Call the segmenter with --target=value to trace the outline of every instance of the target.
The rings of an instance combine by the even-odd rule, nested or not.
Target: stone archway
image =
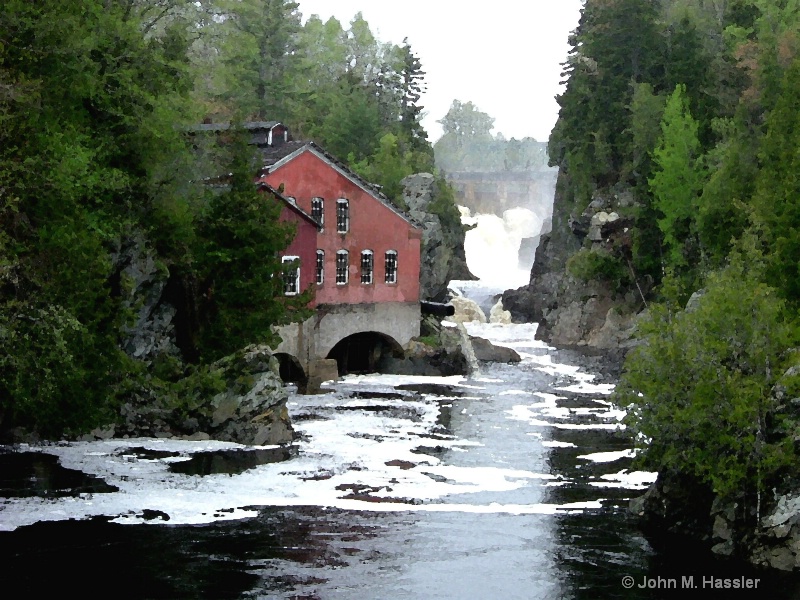
[[[279,370],[281,379],[285,383],[296,383],[299,389],[304,389],[308,379],[307,374],[300,362],[296,357],[288,353],[278,352],[273,355],[279,362]]]
[[[385,334],[373,331],[368,331],[351,334],[342,339],[331,349],[326,358],[336,360],[338,368],[339,375],[350,373],[374,373],[382,357],[389,355],[403,357],[403,350],[401,345],[391,337]]]

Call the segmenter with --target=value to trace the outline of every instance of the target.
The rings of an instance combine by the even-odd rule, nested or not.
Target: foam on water
[[[197,442],[143,438],[26,447],[21,450],[54,454],[63,466],[100,477],[120,491],[58,498],[0,498],[0,530],[10,530],[37,522],[107,516],[120,523],[163,522],[145,513],[148,509],[168,516],[170,524],[197,524],[254,517],[261,506],[323,506],[362,511],[448,511],[482,513],[551,514],[601,508],[602,500],[561,504],[543,502],[519,503],[514,493],[532,486],[557,487],[570,483],[547,472],[508,467],[490,457],[456,462],[440,458],[442,451],[467,458],[484,448],[481,440],[444,433],[437,423],[443,406],[468,419],[470,402],[489,403],[493,395],[511,402],[511,408],[499,414],[541,449],[575,448],[575,443],[550,440],[547,432],[562,429],[618,429],[624,413],[605,400],[596,402],[597,408],[567,408],[559,403],[567,397],[549,392],[527,389],[493,376],[470,380],[462,376],[432,377],[371,374],[350,376],[335,384],[327,384],[328,393],[315,396],[292,395],[287,405],[301,439],[295,444],[296,454],[287,461],[260,465],[237,474],[190,475],[171,471],[171,463],[188,460],[196,453],[246,449],[238,444],[210,441]],[[572,393],[607,395],[614,386],[591,383],[593,377],[574,366],[557,364],[546,354],[547,346],[534,340],[535,325],[469,325],[470,332],[499,344],[529,349],[520,368],[545,368],[572,382],[557,390]],[[639,489],[654,479],[656,474],[624,471],[592,481],[593,486]],[[579,458],[593,462],[608,462],[632,456],[630,451],[584,453]],[[443,396],[398,391],[395,385],[434,384],[441,387]],[[360,391],[402,393],[401,397],[347,397]],[[164,458],[144,458],[135,448],[172,453]],[[424,446],[436,446],[435,453],[420,453]]]

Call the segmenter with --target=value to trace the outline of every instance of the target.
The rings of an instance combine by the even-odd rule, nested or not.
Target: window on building
[[[348,283],[349,255],[348,250],[338,250],[336,258],[336,281],[337,285],[343,285]]]
[[[316,254],[316,282],[318,285],[322,285],[324,281],[324,265],[325,251],[317,249]]]
[[[284,294],[288,296],[300,294],[300,260],[298,256],[282,256],[282,262],[284,266],[283,276],[284,282]]]
[[[388,250],[385,254],[385,282],[393,284],[397,282],[398,260],[397,251],[393,250]]]
[[[319,223],[320,227],[324,227],[324,202],[323,198],[317,197],[312,198],[311,205],[311,216]]]
[[[373,284],[374,256],[372,250],[364,250],[361,254],[361,284]]]
[[[339,199],[337,202],[337,233],[347,233],[349,230],[350,219],[349,206],[349,201],[345,199]]]

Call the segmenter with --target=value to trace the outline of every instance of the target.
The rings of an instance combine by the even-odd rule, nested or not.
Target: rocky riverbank
[[[552,232],[544,237],[538,249],[529,285],[503,293],[502,303],[516,321],[539,322],[537,337],[567,352],[577,352],[579,361],[596,361],[592,370],[605,374],[615,384],[621,373],[625,356],[637,343],[634,334],[639,314],[646,309],[648,295],[652,290],[652,281],[637,276],[631,265],[635,202],[631,193],[621,189],[596,191],[587,207],[577,214],[575,204],[562,197],[561,191],[568,186],[562,176],[554,204]],[[666,544],[675,539],[705,547],[719,557],[784,571],[800,570],[800,494],[789,473],[778,489],[762,491],[760,498],[752,494],[722,499],[709,486],[686,473],[663,472],[644,495],[632,501],[630,509],[653,544]],[[791,416],[799,402],[779,383],[772,392],[781,413]],[[780,415],[767,417],[765,436],[786,436],[787,432],[779,430]],[[685,311],[691,312],[697,297],[695,293]]]
[[[119,406],[116,416],[106,425],[79,436],[64,435],[63,439],[85,441],[147,437],[200,441],[210,439],[250,445],[271,445],[291,443],[294,439],[294,430],[290,421],[286,405],[289,393],[279,375],[279,363],[268,348],[261,346],[252,346],[214,363],[206,369],[195,371],[171,384],[144,380],[133,384],[125,402]],[[38,443],[41,439],[37,432],[18,428],[4,433],[4,441],[8,443]]]
[[[800,489],[796,475],[790,472],[785,473],[779,489],[775,487],[758,493],[741,491],[733,496],[722,497],[714,493],[709,484],[683,473],[663,472],[645,494],[631,502],[630,511],[639,518],[643,528],[652,536],[658,538],[664,534],[683,536],[705,545],[716,555],[738,559],[760,566],[786,571],[800,570]],[[793,381],[800,373],[800,368],[792,367],[785,372],[771,392],[778,408],[764,420],[768,427],[763,436],[768,440],[783,434],[780,428],[800,410],[800,400],[792,396]]]
[[[652,281],[637,278],[623,257],[629,254],[632,242],[633,217],[629,216],[636,207],[631,192],[613,191],[595,192],[592,202],[579,214],[573,214],[574,206],[556,193],[554,202],[552,231],[542,237],[531,272],[529,285],[503,292],[502,303],[515,322],[539,322],[537,337],[557,347],[586,346],[597,349],[627,348],[634,344],[632,337],[638,313],[646,307],[645,298],[652,287]],[[562,181],[556,190],[562,190],[565,186]]]

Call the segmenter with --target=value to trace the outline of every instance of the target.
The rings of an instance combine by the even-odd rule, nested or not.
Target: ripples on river
[[[58,458],[62,467],[106,481],[109,491],[0,499],[1,561],[23,589],[50,595],[77,589],[92,597],[135,598],[661,598],[666,591],[622,588],[621,577],[667,576],[730,568],[689,558],[691,551],[676,557],[655,553],[626,514],[627,499],[641,493],[656,475],[631,470],[631,445],[620,423],[623,414],[607,400],[614,386],[577,366],[582,360],[533,341],[535,325],[473,325],[470,332],[516,349],[524,359],[519,365],[489,364],[470,377],[349,376],[321,396],[292,396],[289,406],[300,440],[291,448],[244,449],[233,444],[145,439],[70,444],[28,449]]]

